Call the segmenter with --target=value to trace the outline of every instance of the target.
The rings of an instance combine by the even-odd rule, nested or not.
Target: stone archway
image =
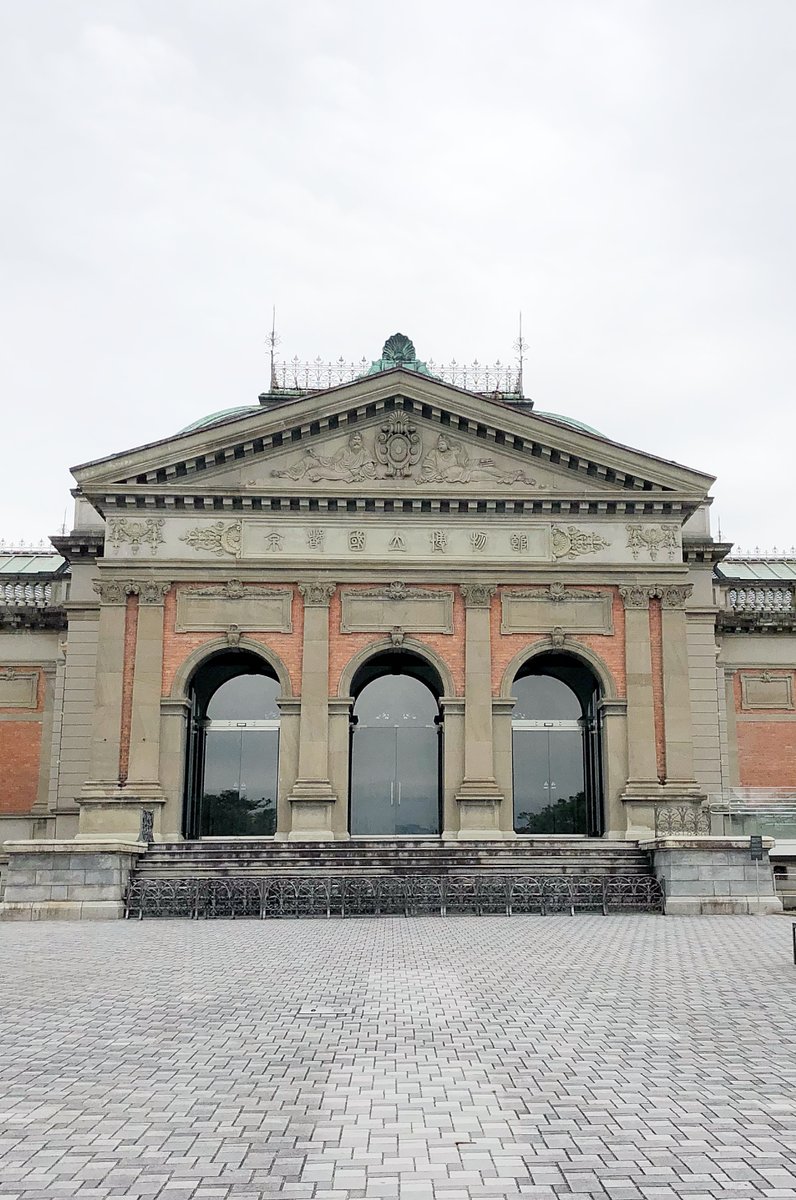
[[[350,747],[349,831],[353,837],[438,837],[442,830],[442,730],[439,701],[443,691],[443,680],[428,660],[407,650],[394,649],[366,657],[352,676],[350,685],[353,698]]]

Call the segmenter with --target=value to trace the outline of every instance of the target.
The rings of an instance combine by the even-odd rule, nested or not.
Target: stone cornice
[[[0,629],[9,630],[61,630],[67,628],[67,614],[64,606],[39,607],[2,605],[0,609]]]
[[[648,516],[649,493],[639,494],[629,491],[587,490],[588,485],[570,490],[547,490],[542,486],[508,497],[509,488],[471,484],[466,495],[450,497],[450,490],[441,485],[437,494],[412,491],[409,482],[400,487],[369,488],[362,484],[356,497],[327,483],[308,488],[295,483],[287,490],[200,486],[177,490],[169,486],[124,484],[90,493],[91,504],[107,518],[139,515],[141,501],[165,516],[208,517],[221,515],[232,521],[246,516],[273,516],[309,510],[310,505],[319,513],[338,513],[342,503],[348,512],[388,514],[424,513],[441,514],[454,519],[482,513],[485,504],[487,514],[537,516],[558,522],[596,517],[641,519]],[[656,519],[681,524],[699,508],[702,499],[680,493],[664,492],[655,506]]]
[[[692,564],[715,564],[722,561],[730,552],[733,546],[732,542],[717,542],[710,538],[694,538],[683,534],[683,561]]]
[[[551,419],[524,412],[416,374],[398,370],[354,382],[214,426],[182,434],[74,468],[83,493],[93,504],[132,490],[162,497],[186,487],[193,496],[195,481],[202,490],[213,487],[213,471],[253,461],[299,442],[384,421],[384,414],[404,412],[453,434],[478,435],[488,453],[493,448],[511,452],[532,467],[557,467],[557,473],[570,477],[577,492],[590,491],[593,499],[612,498],[627,500],[637,492],[650,513],[650,504],[666,503],[672,498],[686,499],[689,505],[701,502],[712,484],[712,476],[663,460]]]
[[[750,612],[740,613],[725,609],[719,609],[716,618],[717,631],[723,634],[762,634],[766,635],[779,634],[793,635],[796,631],[796,610],[781,612]]]
[[[68,534],[51,536],[50,540],[55,549],[66,559],[70,562],[82,562],[103,557],[104,552],[105,530],[90,529],[92,530],[76,530]]]

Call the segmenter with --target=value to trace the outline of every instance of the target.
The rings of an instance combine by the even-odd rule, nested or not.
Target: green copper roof
[[[604,436],[596,429],[584,423],[564,415],[552,412],[547,412],[534,409],[533,415],[554,420],[572,427],[597,436]]]
[[[204,417],[186,426],[177,432],[182,434],[199,430],[235,417],[247,415],[262,411],[260,404],[252,406],[239,406],[219,411]]]

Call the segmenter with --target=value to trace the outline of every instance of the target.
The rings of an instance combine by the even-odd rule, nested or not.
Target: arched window
[[[350,829],[352,836],[437,836],[441,829],[441,768],[439,683],[427,663],[410,654],[391,654],[367,662],[355,678],[352,689],[355,699],[352,723],[351,754]]]
[[[599,686],[591,670],[572,656],[554,653],[533,658],[516,678],[513,688],[516,701],[512,716],[514,803],[514,828],[519,834],[575,834],[597,836],[602,832],[602,780],[601,747],[598,711]]]
[[[190,838],[202,837],[271,836],[276,828],[278,764],[280,715],[276,701],[281,689],[279,683],[256,656],[234,651],[211,659],[195,675],[191,693],[192,703],[185,813],[185,835]]]

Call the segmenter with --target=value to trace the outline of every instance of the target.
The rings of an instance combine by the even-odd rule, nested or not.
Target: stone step
[[[581,876],[646,876],[651,874],[651,857],[634,843],[608,842],[597,839],[544,839],[515,842],[442,842],[436,839],[373,839],[326,843],[257,841],[251,840],[154,844],[138,864],[136,875],[140,878],[216,877],[285,875],[322,876],[449,875],[461,875],[475,872]]]

